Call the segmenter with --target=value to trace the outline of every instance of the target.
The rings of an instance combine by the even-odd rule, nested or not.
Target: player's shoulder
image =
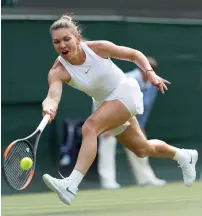
[[[57,58],[53,64],[53,65],[50,70],[49,73],[53,75],[53,74],[57,74],[63,72],[61,71],[65,71],[65,69],[61,62],[60,62],[58,58]]]
[[[96,40],[94,41],[85,41],[84,43],[92,49],[96,49],[95,48],[99,49],[103,49],[113,44],[113,43],[107,40]]]
[[[112,42],[104,40],[98,40],[96,41],[87,41],[85,42],[87,46],[91,49],[99,56],[103,58],[107,58],[109,57],[109,53],[108,50],[110,50],[110,46],[114,45],[113,44]]]
[[[63,66],[57,57],[56,59],[52,66],[50,71],[55,71],[55,72],[61,69],[62,67],[63,69]]]
[[[62,64],[59,60],[58,58],[57,58],[54,63],[48,74],[49,79],[54,80],[61,80],[65,79],[65,80],[69,78],[67,76],[68,74],[66,70]]]

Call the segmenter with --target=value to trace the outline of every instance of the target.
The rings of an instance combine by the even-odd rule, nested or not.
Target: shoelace
[[[62,184],[63,184],[65,188],[69,187],[68,183],[69,185],[69,179],[64,177],[58,170],[58,172],[62,179],[59,179]]]
[[[184,170],[188,170],[189,168],[190,163],[189,165],[189,163],[185,162],[181,164],[180,164],[179,160],[178,162],[179,166],[178,167],[182,168]],[[191,155],[188,155],[190,156],[190,160],[191,158],[192,160]],[[182,150],[184,150],[183,148]]]
[[[67,178],[65,178],[58,170],[58,172],[62,179],[60,180],[64,186],[65,188],[69,188],[68,184],[70,180]],[[74,195],[76,194],[70,191],[68,192],[70,192]],[[76,188],[75,190],[77,191],[79,189]]]
[[[189,164],[187,163],[182,163],[184,164],[179,164],[178,167],[182,168],[184,170],[188,170],[189,166]]]
[[[182,170],[183,176],[183,178],[187,178],[189,175],[189,170],[190,166],[189,165],[191,164],[185,163],[181,164],[179,164],[178,168],[179,166]],[[188,176],[187,177],[187,175],[188,175]]]
[[[58,170],[58,172],[61,177],[61,178],[65,179],[65,178]]]

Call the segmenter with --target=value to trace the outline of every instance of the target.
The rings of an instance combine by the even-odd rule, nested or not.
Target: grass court
[[[181,183],[173,183],[161,188],[143,187],[126,187],[119,190],[84,190],[79,192],[71,206],[67,206],[60,201],[55,194],[51,192],[47,193],[30,194],[24,195],[2,196],[2,216],[198,216],[202,215],[202,182],[197,182],[191,187],[186,187]]]

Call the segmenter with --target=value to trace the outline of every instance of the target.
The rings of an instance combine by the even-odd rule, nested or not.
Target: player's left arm
[[[153,71],[153,70],[148,60],[144,54],[138,50],[123,46],[119,46],[109,41],[94,41],[96,47],[96,51],[100,52],[98,54],[105,58],[110,57],[118,59],[125,60],[133,62],[145,72],[149,70]]]
[[[110,57],[119,59],[123,60],[127,60],[133,62],[146,73],[151,83],[164,93],[164,89],[167,90],[167,88],[166,84],[170,84],[170,82],[158,76],[153,70],[148,60],[144,54],[138,50],[123,46],[119,46],[109,41],[94,41],[92,42],[87,42],[87,45],[94,50],[95,53],[104,58],[106,58]]]

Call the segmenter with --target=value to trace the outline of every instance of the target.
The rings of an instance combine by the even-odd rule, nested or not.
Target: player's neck
[[[85,62],[86,58],[86,55],[84,51],[80,48],[79,48],[76,55],[72,58],[67,60],[69,61],[68,62],[73,65],[81,65]]]

